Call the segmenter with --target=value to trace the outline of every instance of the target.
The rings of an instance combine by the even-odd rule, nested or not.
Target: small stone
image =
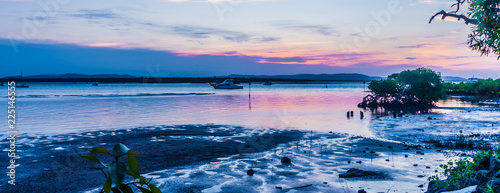
[[[413,164],[413,166],[417,167],[419,165],[417,164]]]
[[[421,178],[425,177],[425,175],[419,175],[416,177]]]
[[[247,175],[252,176],[253,176],[254,172],[255,173],[253,169],[251,169],[247,171]]]
[[[388,162],[391,160],[387,159],[384,161]]]
[[[284,165],[291,165],[291,159],[287,157],[283,157],[281,160],[281,163]]]
[[[417,187],[422,188],[425,186],[422,184]]]
[[[282,187],[276,186],[276,189],[280,189],[281,191]]]
[[[327,184],[329,182],[323,182],[323,184]]]
[[[367,193],[364,189],[360,189],[359,191],[358,189],[358,193]]]
[[[406,159],[408,156],[407,154],[404,155]]]
[[[426,119],[431,120],[432,120],[432,117],[429,117]]]
[[[349,160],[346,162],[350,164],[352,162]]]
[[[358,161],[355,163],[357,163],[361,164],[362,162],[363,161]]]
[[[422,151],[417,151],[416,153],[421,155],[425,155],[424,154]]]
[[[431,167],[430,166],[426,166],[426,169],[430,169]]]

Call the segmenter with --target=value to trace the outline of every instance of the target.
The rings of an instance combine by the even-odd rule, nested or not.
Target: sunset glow
[[[28,74],[45,73],[38,71],[29,71],[29,65],[43,65],[33,61],[18,62],[25,46],[52,45],[54,53],[66,46],[77,46],[76,51],[81,48],[106,48],[119,50],[135,50],[140,55],[149,51],[173,54],[181,60],[195,56],[205,58],[196,62],[212,70],[216,67],[204,62],[213,58],[219,63],[245,65],[293,65],[293,70],[279,72],[278,66],[271,71],[265,70],[254,72],[260,74],[327,73],[359,72],[371,75],[384,76],[398,70],[419,67],[430,67],[449,76],[499,78],[500,63],[495,56],[481,56],[467,47],[466,42],[471,26],[452,19],[438,20],[429,25],[428,20],[437,11],[448,8],[454,1],[444,0],[426,0],[400,1],[396,0],[351,2],[322,0],[313,2],[297,0],[228,0],[224,1],[180,0],[123,1],[119,3],[91,1],[80,2],[72,1],[48,8],[38,1],[20,1],[0,0],[1,20],[0,39],[3,59],[2,65],[17,66],[2,72],[3,76],[17,74],[23,69]],[[96,63],[106,63],[107,69],[89,69],[89,73],[112,73],[118,71],[135,75],[146,75],[147,67],[152,68],[157,65],[164,70],[157,75],[170,76],[190,76],[221,75],[225,73],[187,71],[178,74],[174,70],[186,64],[159,58],[152,59],[142,64],[118,64],[109,59],[94,58]],[[68,67],[63,73],[79,71],[83,66]],[[247,74],[243,68],[229,73]],[[50,73],[52,66],[44,64]],[[241,58],[250,63],[241,64]],[[72,61],[68,59],[65,63],[70,66]]]

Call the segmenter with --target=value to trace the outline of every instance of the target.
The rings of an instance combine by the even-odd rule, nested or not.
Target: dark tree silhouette
[[[478,52],[482,55],[487,55],[492,54],[497,55],[497,59],[500,59],[500,0],[456,0],[457,2],[450,7],[456,7],[456,9],[452,11],[448,11],[441,10],[430,18],[429,23],[431,23],[437,16],[441,16],[441,20],[447,17],[452,17],[465,22],[465,24],[471,24],[473,25],[471,33],[468,36],[467,45],[473,50]],[[466,14],[459,14],[460,9],[467,5],[468,7]]]

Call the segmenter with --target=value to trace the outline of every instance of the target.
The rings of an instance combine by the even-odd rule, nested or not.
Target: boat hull
[[[216,89],[243,89],[243,86],[236,86],[232,87],[220,86],[212,86]]]

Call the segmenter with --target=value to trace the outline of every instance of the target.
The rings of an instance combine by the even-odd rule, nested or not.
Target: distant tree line
[[[496,98],[500,97],[500,79],[498,79],[494,80],[490,78],[488,79],[482,79],[477,82],[473,83],[457,83],[459,84],[451,83],[445,83],[444,86],[446,93],[450,94],[473,95],[483,98]]]
[[[17,82],[68,82],[89,83],[93,82],[106,83],[198,83],[221,82],[231,77],[135,77],[133,78],[21,78],[4,78],[0,79],[0,82],[16,81]],[[274,78],[230,78],[236,80],[234,82],[266,82],[270,81],[275,82],[305,82],[311,80],[290,79]]]

